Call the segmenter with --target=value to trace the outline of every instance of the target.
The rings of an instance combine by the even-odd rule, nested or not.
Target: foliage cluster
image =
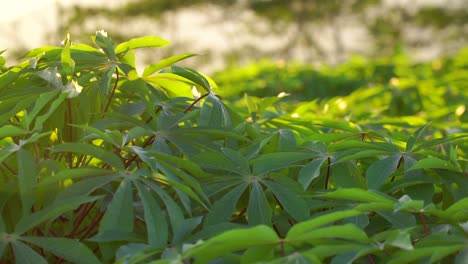
[[[310,84],[287,92],[304,94],[318,82],[344,74],[367,74],[361,89],[352,85],[353,92],[343,98],[338,87],[322,100],[302,101],[300,96],[240,96],[222,86],[218,87],[210,78],[193,70],[172,65],[194,54],[183,54],[163,59],[145,67],[141,74],[136,71],[134,50],[138,48],[160,48],[170,43],[158,37],[140,37],[117,44],[101,30],[93,38],[94,45],[72,44],[68,36],[61,46],[46,46],[26,52],[23,63],[7,68],[1,60],[0,89],[0,253],[4,262],[31,263],[149,263],[370,263],[447,262],[464,263],[467,257],[468,177],[466,109],[467,94],[465,78],[468,72],[466,56],[438,62],[442,67],[424,64],[413,68],[395,61],[391,79],[376,75],[372,63],[352,63],[340,69],[312,73]],[[241,77],[246,83],[243,90],[249,92],[251,80]],[[330,83],[347,85],[346,79]],[[423,102],[423,107],[413,108],[415,102]],[[221,99],[218,94],[230,93]]]

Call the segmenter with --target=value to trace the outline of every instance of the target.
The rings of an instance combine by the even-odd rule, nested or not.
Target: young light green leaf
[[[400,251],[392,258],[386,263],[390,264],[413,263],[423,259],[428,259],[429,263],[435,263],[439,260],[448,255],[452,254],[457,251],[464,248],[464,246],[435,246],[432,247],[417,248],[413,250],[409,251]]]
[[[96,31],[96,35],[92,38],[95,44],[101,48],[111,61],[116,61],[116,53],[114,50],[115,45],[111,38],[107,36],[107,32],[100,30],[101,31]]]
[[[419,169],[443,169],[455,171],[460,171],[460,168],[459,168],[448,161],[444,160],[434,157],[428,157],[423,159],[422,159],[417,162],[412,167],[408,169],[409,171]]]
[[[119,44],[115,47],[115,54],[119,54],[127,51],[139,48],[154,47],[161,47],[166,46],[170,44],[171,43],[159,37],[155,36],[146,36],[144,37],[134,38]]]
[[[183,254],[184,259],[194,258],[196,264],[207,263],[211,260],[229,253],[258,246],[264,246],[268,244],[277,244],[279,239],[276,233],[269,227],[262,225],[246,229],[238,229],[225,232],[189,249],[185,252]]]
[[[197,84],[202,88],[208,93],[211,93],[211,86],[209,82],[204,76],[197,72],[193,70],[176,66],[172,66],[171,68],[173,73],[177,75],[181,76]]]
[[[74,74],[75,70],[75,61],[72,59],[70,49],[70,43],[68,42],[65,48],[62,50],[61,55],[61,66],[64,72],[67,76],[71,76]]]
[[[47,251],[49,251],[55,255],[72,262],[75,263],[91,264],[95,263],[97,264],[101,263],[99,260],[88,247],[81,243],[77,240],[65,238],[55,237],[42,237],[24,236],[19,239],[35,245]]]
[[[301,222],[293,226],[289,231],[286,237],[287,240],[294,240],[300,237],[306,233],[309,233],[314,230],[324,225],[335,222],[335,221],[362,214],[362,212],[355,210],[346,210],[342,211],[339,211],[325,214],[303,222]]]
[[[271,225],[272,210],[269,205],[262,188],[258,182],[253,182],[251,185],[251,189],[250,193],[248,206],[247,210],[247,214],[249,225],[258,225],[262,224]]]
[[[157,63],[153,64],[150,65],[145,68],[142,75],[143,78],[151,75],[156,72],[177,62],[196,55],[196,54],[189,53],[185,53],[185,54],[178,55],[165,59],[162,60]]]
[[[352,224],[347,224],[343,225],[336,225],[310,230],[305,230],[300,234],[296,234],[290,238],[289,233],[286,239],[291,243],[311,242],[314,240],[324,238],[335,238],[340,240],[344,239],[362,242],[367,242],[368,240],[367,234],[364,231]]]
[[[328,198],[333,199],[339,199],[355,201],[362,202],[376,202],[387,203],[393,205],[394,201],[390,198],[386,196],[382,193],[376,191],[360,189],[356,188],[341,188],[329,193],[321,194],[320,197]]]

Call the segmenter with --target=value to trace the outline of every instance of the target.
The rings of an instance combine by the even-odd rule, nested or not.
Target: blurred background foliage
[[[174,43],[165,53],[175,54],[181,50],[194,52],[204,55],[192,61],[194,67],[211,71],[222,68],[226,65],[243,65],[266,57],[272,60],[299,61],[308,64],[324,63],[335,65],[348,61],[351,55],[358,54],[367,58],[392,56],[404,49],[410,55],[410,59],[426,60],[445,55],[453,55],[466,45],[468,38],[468,2],[456,0],[438,1],[429,0],[413,1],[367,0],[169,0],[128,0],[113,8],[84,6],[77,4],[73,6],[61,6],[59,11],[60,21],[58,28],[50,34],[62,37],[69,31],[73,38],[78,40],[99,28],[105,28],[118,41],[132,37],[151,34],[160,35]]]

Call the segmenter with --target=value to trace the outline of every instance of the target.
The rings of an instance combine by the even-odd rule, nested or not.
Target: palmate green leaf
[[[250,173],[250,167],[249,162],[243,155],[236,151],[228,148],[222,148],[221,150],[226,157],[234,164],[235,164],[236,168],[237,169],[239,174],[242,175],[248,176]]]
[[[99,159],[103,161],[109,165],[117,169],[122,170],[124,169],[123,163],[119,157],[115,153],[106,150],[97,146],[89,144],[77,143],[63,143],[54,147],[50,149],[55,152],[71,152],[83,154]]]
[[[38,225],[47,220],[52,219],[68,211],[75,209],[82,204],[95,201],[103,197],[101,196],[77,196],[67,199],[55,200],[53,204],[47,206],[40,210],[25,216],[21,218],[18,222],[15,227],[15,234],[22,234],[32,228]]]
[[[261,262],[259,261],[264,262],[268,261],[272,259],[274,255],[274,249],[278,246],[274,244],[269,244],[269,245],[253,247],[247,249],[242,256],[241,259],[240,263],[243,264],[247,264]]]
[[[357,251],[363,248],[363,245],[356,244],[352,244],[348,243],[350,244],[346,244],[340,245],[341,244],[335,245],[331,244],[327,245],[318,245],[309,250],[304,251],[303,254],[306,256],[312,255],[317,257],[318,259],[323,261],[324,259],[335,255],[344,253]],[[312,262],[315,263],[317,262]]]
[[[385,150],[378,150],[370,149],[372,150],[367,150],[355,149],[357,150],[352,150],[346,151],[346,153],[344,156],[344,151],[340,152],[340,154],[343,154],[332,163],[336,164],[352,160],[359,160],[364,158],[375,157],[382,155],[390,154],[389,153],[389,152]]]
[[[104,71],[102,75],[98,80],[93,87],[93,89],[98,89],[99,93],[103,98],[108,96],[111,92],[113,87],[111,84],[112,84],[112,77],[116,70],[117,65],[111,65],[108,69]]]
[[[424,201],[420,200],[412,200],[408,195],[404,195],[397,201],[399,202],[395,204],[394,212],[402,211],[409,212],[418,212],[423,209],[424,205]]]
[[[342,188],[336,190],[332,192],[326,193],[319,195],[320,197],[332,199],[340,199],[353,201],[364,202],[377,202],[389,204],[393,206],[394,202],[391,198],[377,191],[360,189],[356,188]]]
[[[441,245],[441,246],[432,247],[416,248],[414,250],[406,251],[402,250],[395,254],[395,256],[390,259],[387,263],[390,264],[413,263],[417,262],[418,260],[427,259],[431,263],[435,263],[443,258],[460,250],[466,247],[462,245],[460,246],[445,246]]]
[[[398,231],[393,232],[393,234],[388,237],[385,243],[392,246],[400,248],[406,250],[413,250],[414,248],[411,239],[410,235],[408,232],[400,230],[396,230]]]
[[[398,154],[396,154],[377,161],[371,164],[367,170],[366,175],[367,182],[368,188],[374,190],[378,190],[382,186],[389,176],[395,172],[397,168],[399,162],[402,157]]]
[[[248,185],[246,182],[235,187],[229,191],[222,197],[213,204],[210,211],[206,216],[204,222],[205,226],[213,225],[228,221],[230,219],[236,208],[236,205],[239,199],[244,192]]]
[[[335,121],[329,120],[323,119],[325,120],[314,120],[311,125],[316,125],[325,127],[330,128],[332,128],[349,132],[355,132],[353,133],[361,132],[361,130],[359,126],[352,122],[342,121]]]
[[[458,201],[457,201],[448,208],[446,209],[444,213],[451,216],[450,217],[451,219],[455,219],[460,222],[468,220],[468,197],[466,197],[462,199]]]
[[[233,172],[234,173],[239,174],[239,170],[235,164],[227,157],[218,152],[210,151],[205,151],[207,152],[202,152],[191,158],[191,162],[192,161],[196,163],[203,168],[210,169]]]
[[[162,200],[165,205],[169,218],[169,222],[172,228],[173,234],[177,233],[183,223],[184,219],[183,213],[181,209],[178,205],[167,192],[162,189],[158,184],[151,180],[145,179],[144,181]]]
[[[5,123],[8,123],[8,120],[27,107],[33,103],[37,98],[38,97],[32,96],[25,96],[23,97],[14,99],[6,100],[2,100],[0,103],[0,125],[5,125]],[[18,99],[22,99],[19,102]]]
[[[150,155],[156,158],[156,159],[165,161],[171,164],[175,167],[183,169],[190,173],[193,177],[198,178],[205,178],[209,176],[201,169],[197,163],[190,160],[181,158],[176,156],[174,156],[159,152],[150,152],[149,155]]]
[[[176,66],[172,66],[171,68],[172,72],[173,73],[180,76],[185,78],[193,82],[198,85],[199,85],[199,87],[204,89],[207,93],[211,93],[212,88],[209,82],[204,76],[197,72],[193,70]]]
[[[55,52],[58,54],[60,54],[60,52],[63,48],[55,46],[41,46],[43,47],[33,49],[28,51],[19,58],[30,58],[35,57],[38,55],[46,53]]]
[[[368,238],[365,232],[361,229],[352,224],[346,224],[344,225],[336,225],[309,230],[304,230],[304,233],[294,235],[293,237],[289,237],[289,232],[286,239],[290,243],[313,243],[314,245],[314,240],[323,239],[337,239],[339,240],[344,239],[356,241],[364,243],[368,242]],[[323,243],[318,242],[319,245]]]
[[[63,93],[51,103],[51,105],[47,111],[43,114],[37,117],[35,121],[33,130],[35,131],[39,131],[42,130],[43,126],[43,125],[45,122],[63,102],[67,98],[68,94],[67,93]]]
[[[163,161],[159,160],[158,162],[159,170],[162,174],[156,174],[154,177],[159,180],[166,182],[173,187],[175,187],[175,190],[184,206],[189,214],[191,213],[190,197],[201,204],[206,207],[209,205],[209,200],[202,189],[200,183],[193,177],[178,168],[175,167],[168,164]]]
[[[188,53],[187,53],[179,55],[173,56],[169,58],[161,60],[157,63],[149,65],[144,69],[142,76],[144,78],[151,75],[156,72],[177,62],[196,55],[197,54]]]
[[[139,181],[134,181],[134,185],[136,186],[141,200],[143,204],[144,214],[148,240],[148,244],[157,248],[164,248],[167,246],[168,236],[168,225],[165,217],[159,205],[155,199],[147,189]]]
[[[98,175],[94,177],[91,177],[77,181],[72,184],[57,194],[56,200],[58,200],[65,199],[63,200],[69,199],[75,197],[87,195],[116,179],[121,176],[117,174],[111,174],[109,175]]]
[[[211,238],[208,240],[194,247],[189,249],[183,253],[183,258],[186,259],[194,258],[196,264],[203,263],[208,263],[209,261],[221,256],[224,256],[229,253],[259,246],[272,245],[279,243],[279,239],[276,233],[269,227],[262,225],[246,229],[241,229],[231,230]]]
[[[115,47],[115,54],[119,54],[127,51],[139,48],[154,47],[161,47],[166,46],[170,44],[171,43],[159,37],[155,36],[146,36],[144,37],[134,38],[119,44]]]
[[[34,106],[30,112],[24,117],[25,121],[26,129],[30,130],[30,126],[35,119],[36,121],[36,117],[42,109],[60,93],[60,89],[55,89],[51,91],[46,93],[41,93],[37,99]]]
[[[395,227],[403,229],[406,228],[416,225],[416,221],[414,216],[412,214],[399,211],[400,212],[379,211],[375,211],[389,222]]]
[[[373,149],[378,150],[385,151],[389,153],[393,153],[398,152],[400,151],[399,147],[393,144],[388,143],[384,142],[366,142],[358,140],[343,140],[338,142],[330,144],[328,147],[328,151],[330,152],[334,152],[342,150],[358,149],[367,150]]]
[[[25,236],[18,238],[24,241],[26,241],[54,254],[55,255],[74,263],[79,263],[88,264],[97,263],[95,264],[101,263],[99,260],[88,247],[81,243],[77,240],[65,238],[53,237],[42,237]]]
[[[316,155],[312,153],[302,152],[277,152],[275,153],[269,153],[261,155],[252,161],[253,167],[253,174],[260,175],[273,171],[289,167],[294,163],[303,160],[314,157]]]
[[[464,139],[468,137],[468,133],[456,133],[458,134],[453,134],[446,136],[442,138],[438,138],[430,140],[425,141],[419,145],[415,146],[412,151],[412,153],[419,152],[425,149],[426,149],[442,144],[449,142],[455,143],[459,140],[463,141]]]
[[[244,141],[245,141],[249,140],[244,136],[234,132],[227,128],[218,128],[214,129],[206,128],[190,127],[192,128],[178,128],[177,130],[171,131],[172,134],[179,135],[188,135],[192,134],[209,135],[215,137],[219,139],[228,138]]]
[[[31,209],[33,205],[35,200],[35,196],[34,189],[37,182],[38,172],[37,165],[34,156],[28,151],[23,149],[19,149],[17,153],[18,163],[18,184],[22,206],[22,215],[25,216],[31,213]]]
[[[309,208],[307,204],[301,197],[300,187],[298,186],[296,182],[286,177],[275,177],[275,182],[267,180],[262,180],[262,182],[273,194],[279,202],[284,210],[297,221],[303,221],[309,218]]]
[[[320,157],[322,158],[317,158],[313,160],[304,166],[300,171],[298,176],[298,180],[301,184],[304,190],[306,190],[314,179],[320,176],[320,170],[323,163],[328,158],[324,157]]]
[[[48,262],[40,255],[30,247],[19,241],[14,241],[11,243],[15,257],[15,259],[16,263],[27,264],[47,264]]]
[[[114,194],[111,201],[108,206],[105,214],[102,219],[100,223],[98,236],[108,233],[118,231],[125,233],[130,233],[133,231],[134,221],[134,210],[133,206],[132,185],[132,181],[125,179],[120,183],[119,187]]]
[[[112,137],[108,131],[104,131],[93,127],[92,126],[82,125],[74,125],[72,124],[71,126],[80,128],[84,130],[97,136],[105,142],[117,147],[121,147],[123,142],[119,142]]]
[[[0,140],[5,138],[8,137],[12,137],[24,135],[28,133],[27,130],[24,129],[16,126],[10,125],[4,125],[0,127]]]
[[[416,143],[417,143],[421,140],[421,136],[432,122],[430,122],[416,130],[412,135],[408,138],[406,146],[406,152],[410,152],[412,150]]]
[[[6,247],[9,243],[10,242],[6,239],[5,238],[7,229],[6,231],[6,228],[5,223],[1,214],[0,217],[0,256],[3,256],[4,253],[3,253]]]
[[[314,230],[324,225],[343,219],[350,217],[356,216],[362,214],[362,212],[355,210],[342,210],[344,211],[339,211],[325,214],[303,222],[301,222],[293,226],[289,231],[286,237],[287,241],[288,240],[294,241],[302,236],[306,233],[314,232]]]
[[[258,182],[254,181],[251,185],[249,200],[247,211],[247,216],[249,225],[259,225],[263,224],[267,225],[271,225],[272,210],[267,200],[262,188]]]
[[[64,49],[62,50],[61,55],[61,65],[62,69],[66,75],[67,76],[71,76],[74,74],[75,70],[75,61],[72,59],[70,49],[70,45],[69,38]]]
[[[461,169],[457,166],[448,161],[444,160],[434,157],[428,157],[418,161],[412,166],[408,169],[409,171],[419,169],[443,169],[461,172]]]
[[[114,50],[115,45],[111,38],[107,36],[107,32],[106,32],[102,30],[100,31],[96,31],[96,35],[92,37],[93,42],[99,47],[101,48],[111,61],[116,61],[116,53]]]
[[[226,108],[219,98],[214,95],[210,93],[206,98],[202,106],[200,111],[199,122],[199,127],[222,128],[230,128],[232,125],[231,119],[227,109]]]

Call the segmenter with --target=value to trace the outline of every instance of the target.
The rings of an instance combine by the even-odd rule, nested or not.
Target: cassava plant
[[[222,101],[215,92],[222,90],[208,76],[173,64],[195,55],[187,53],[160,60],[137,71],[134,50],[140,48],[159,48],[170,44],[159,37],[147,36],[116,44],[102,30],[92,37],[93,45],[73,44],[68,36],[60,46],[48,46],[28,51],[18,65],[7,67],[4,59],[0,60],[0,253],[3,263],[315,263],[464,263],[467,256],[468,187],[467,176],[467,127],[458,120],[453,121],[451,129],[444,129],[439,120],[436,125],[421,117],[427,124],[398,123],[391,119],[367,120],[365,110],[359,113],[360,120],[352,121],[352,115],[338,117],[338,113],[315,115],[315,103],[298,102],[291,106],[285,97],[225,97]],[[353,92],[346,99],[352,105]]]

